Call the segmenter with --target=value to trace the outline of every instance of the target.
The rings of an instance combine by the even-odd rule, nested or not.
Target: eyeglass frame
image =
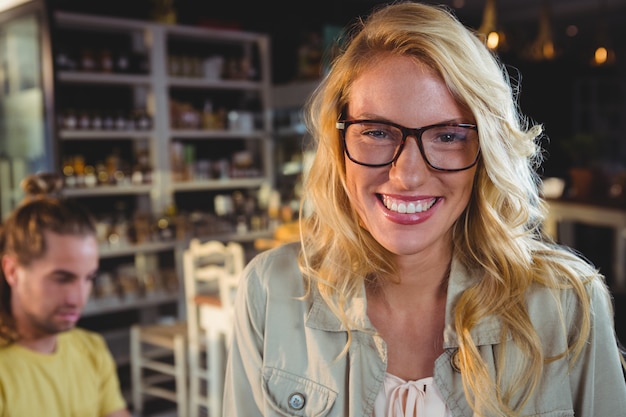
[[[376,168],[377,167],[383,167],[395,163],[399,157],[409,136],[414,136],[422,157],[429,167],[438,171],[451,172],[457,172],[469,169],[476,165],[479,159],[480,153],[480,145],[478,148],[475,158],[471,164],[463,168],[449,169],[437,167],[430,162],[426,156],[423,146],[422,139],[423,132],[429,129],[439,127],[458,127],[467,128],[478,131],[477,125],[468,123],[442,123],[429,125],[418,128],[409,128],[396,123],[387,121],[370,119],[358,119],[354,120],[337,120],[336,127],[341,133],[344,151],[350,160],[355,163],[364,166]],[[398,129],[402,132],[402,139],[391,161],[380,164],[369,164],[360,162],[354,159],[348,150],[345,137],[347,128],[351,125],[361,123],[376,123],[394,127]]]

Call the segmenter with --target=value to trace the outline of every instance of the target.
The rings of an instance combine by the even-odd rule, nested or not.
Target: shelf
[[[145,139],[154,136],[154,131],[150,130],[78,130],[61,130],[58,134],[59,139],[64,140],[96,140],[119,139]]]
[[[200,180],[180,182],[176,182],[172,183],[172,189],[175,191],[191,191],[214,190],[218,190],[240,188],[254,188],[259,187],[268,181],[266,177],[259,177],[257,178],[225,179],[223,180]]]
[[[172,130],[170,135],[174,138],[185,139],[238,139],[242,138],[263,139],[269,135],[266,132],[257,130],[253,131],[221,130],[199,130],[191,129],[187,130],[180,129],[176,130]]]
[[[176,247],[177,243],[176,241],[165,241],[163,242],[152,242],[137,244],[104,245],[101,245],[99,249],[100,253],[100,258],[110,258],[128,255],[134,255],[140,253],[146,253],[170,250]]]
[[[108,186],[101,186],[77,188],[63,188],[62,194],[66,197],[82,197],[101,196],[122,195],[149,194],[152,190],[152,184],[144,184],[142,185],[130,185]]]
[[[139,85],[143,84],[148,85],[152,82],[152,78],[148,75],[132,74],[104,73],[92,72],[81,72],[59,71],[57,77],[59,81],[70,83],[90,83],[101,84],[134,85]]]
[[[206,28],[178,25],[180,26],[166,26],[166,29],[168,36],[178,38],[186,38],[190,40],[200,40],[204,42],[225,44],[230,43],[237,44],[258,42],[260,38],[263,38],[267,35],[252,32],[217,29]]]
[[[55,21],[61,26],[69,28],[81,29],[90,31],[97,30],[111,32],[121,31],[125,32],[130,31],[140,31],[145,29],[152,25],[144,21],[122,18],[102,16],[95,16],[78,13],[58,11],[54,13]]]
[[[145,73],[113,73],[59,70],[55,74],[55,95],[63,99],[54,105],[60,110],[127,112],[136,109],[145,110],[152,118],[151,130],[60,129],[54,133],[60,159],[83,154],[86,163],[92,165],[118,148],[119,160],[132,167],[141,158],[151,170],[153,183],[136,185],[119,185],[64,188],[62,194],[67,197],[104,197],[84,202],[106,217],[118,201],[124,204],[124,216],[130,220],[130,212],[145,212],[153,220],[173,206],[184,212],[206,211],[206,193],[229,193],[241,189],[252,191],[273,182],[275,165],[272,158],[274,141],[270,104],[271,89],[270,40],[266,34],[229,30],[202,28],[55,11],[53,30],[60,29],[68,52],[79,51],[95,36],[103,38],[98,47],[111,49],[113,56],[118,48],[148,59]],[[91,298],[82,313],[105,336],[119,368],[129,363],[128,324],[137,322],[147,324],[160,321],[164,314],[180,319],[184,318],[185,300],[182,284],[182,253],[189,245],[190,235],[178,239],[133,244],[101,245],[99,251],[104,270],[113,271],[120,266],[161,270],[167,268],[168,280],[176,274],[180,288],[171,292],[162,291],[143,296]],[[232,171],[234,175],[259,175],[254,177],[174,182],[178,178],[171,153],[173,142],[193,149],[196,160],[235,159],[237,152],[249,151],[254,154],[254,171]],[[208,98],[214,99],[215,109],[252,112],[254,124],[242,124],[236,126],[257,128],[244,130],[225,130],[174,129],[172,102],[178,100],[197,106]],[[193,56],[201,61],[220,54],[226,62],[241,66],[226,79],[168,76],[168,70],[174,56]],[[245,242],[249,248],[256,239],[270,239],[273,235],[272,229],[239,233],[225,220],[219,224],[224,232],[197,237],[204,240]],[[90,99],[91,90],[103,96],[101,100]],[[118,313],[123,319],[115,320],[112,313]],[[129,383],[122,381],[123,390]]]
[[[124,299],[114,297],[103,299],[90,299],[83,311],[82,317],[86,317],[133,309],[139,309],[171,302],[178,302],[180,297],[178,293],[161,293],[159,294],[155,294],[144,297],[131,297]]]
[[[153,242],[138,244],[126,244],[114,246],[108,245],[100,245],[99,250],[101,259],[111,258],[137,254],[142,253],[151,253],[186,248],[189,244],[188,240],[170,240],[172,241]],[[256,231],[243,233],[223,233],[197,237],[201,240],[238,241],[241,242],[249,241],[253,241],[258,238],[265,238],[273,236],[273,232],[269,230]]]
[[[263,230],[261,231],[256,231],[241,233],[228,233],[203,236],[198,237],[201,241],[216,240],[224,242],[232,241],[239,242],[252,242],[258,239],[269,238],[273,237],[273,232],[269,230]]]
[[[246,91],[253,90],[261,90],[263,87],[260,82],[241,80],[228,80],[216,79],[218,80],[187,77],[171,77],[167,79],[170,87],[198,88],[215,89],[219,89],[223,90],[227,89],[234,90],[242,90]]]

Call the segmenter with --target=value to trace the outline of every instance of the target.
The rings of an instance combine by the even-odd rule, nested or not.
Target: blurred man
[[[55,177],[39,175],[27,178],[22,185],[29,196],[6,220],[0,230],[0,417],[58,416],[130,417],[120,390],[115,363],[101,335],[75,327],[89,296],[98,267],[99,256],[94,224],[87,212],[71,201],[48,196],[59,184]]]

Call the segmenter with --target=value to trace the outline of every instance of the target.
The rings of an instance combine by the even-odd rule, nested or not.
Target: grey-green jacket
[[[346,355],[340,356],[347,340],[346,330],[317,293],[301,299],[305,291],[302,277],[297,265],[298,244],[290,244],[261,254],[248,264],[244,272],[236,300],[234,329],[226,372],[223,417],[291,416],[314,417],[363,417],[372,415],[374,403],[385,375],[387,359],[385,342],[377,335],[366,314],[366,294],[352,300],[348,312],[366,331],[354,331],[352,343]],[[561,417],[626,417],[626,387],[609,310],[610,301],[600,283],[591,287],[592,307],[592,328],[590,338],[577,364],[569,372],[567,358],[546,364],[541,384],[523,410],[522,416]],[[457,345],[452,316],[455,303],[460,293],[476,279],[457,262],[453,262],[448,290],[444,339],[444,352],[435,362],[434,379],[453,417],[469,417],[473,414],[466,400],[461,379],[454,362]],[[543,288],[537,288],[528,294],[528,311],[544,345],[546,356],[562,353],[575,335],[579,311],[574,295],[568,290],[556,294]],[[513,371],[515,345],[509,340],[502,341],[500,322],[494,318],[479,323],[471,333],[492,375],[508,378]],[[507,367],[496,370],[496,345],[507,342]],[[559,318],[559,307],[564,318],[564,325]]]

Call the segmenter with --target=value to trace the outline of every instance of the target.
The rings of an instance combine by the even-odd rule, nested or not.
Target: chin
[[[76,327],[76,322],[65,322],[67,323],[63,323],[56,326],[56,333],[62,333],[71,330]]]
[[[426,249],[427,246],[422,243],[418,243],[412,244],[406,240],[391,242],[387,241],[383,240],[378,240],[381,245],[390,252],[398,256],[411,255],[417,254]]]

